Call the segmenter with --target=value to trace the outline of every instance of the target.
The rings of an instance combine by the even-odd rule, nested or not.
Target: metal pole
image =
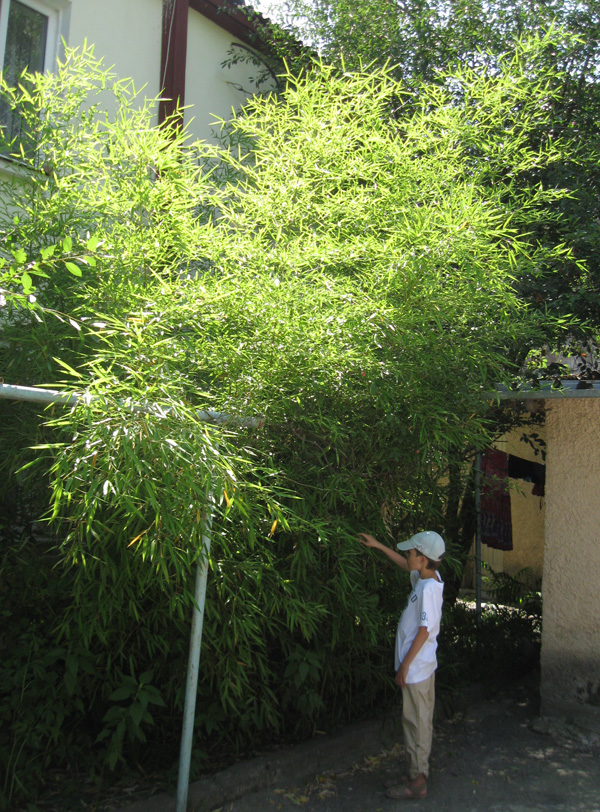
[[[46,404],[59,403],[65,406],[75,406],[83,396],[74,393],[64,392],[53,390],[5,384],[0,384],[0,398],[39,403]]]
[[[475,496],[476,518],[476,549],[475,553],[476,573],[476,610],[477,624],[481,625],[482,603],[481,542],[481,499],[482,477],[482,457],[480,452],[477,452],[475,462]]]
[[[76,406],[80,401],[90,404],[96,399],[87,393],[78,393],[32,387],[19,386],[0,383],[0,398],[39,403],[47,405],[57,403],[66,406]],[[208,409],[209,410],[197,410],[196,415],[200,421],[217,424],[232,424],[242,427],[261,428],[264,422],[261,418],[240,417],[234,416]],[[126,401],[119,401],[120,405],[129,405],[133,412],[150,413],[150,406],[142,406]],[[162,409],[165,414],[170,413],[170,408]]]
[[[209,493],[204,529],[202,537],[202,551],[196,572],[194,601],[185,699],[176,803],[176,812],[186,812],[189,786],[189,780],[198,678],[208,570],[208,561],[210,549],[213,515],[210,508],[213,503],[212,494]]]

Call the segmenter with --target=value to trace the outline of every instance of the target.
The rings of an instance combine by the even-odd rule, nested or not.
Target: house
[[[600,502],[600,455],[598,445],[600,418],[600,381],[591,382],[563,381],[561,388],[501,393],[501,399],[523,401],[545,410],[546,436],[545,517],[543,524],[543,619],[541,665],[542,713],[573,718],[596,730],[600,730],[600,591],[597,584],[600,567],[600,535],[598,506]]]
[[[191,133],[196,139],[214,138],[214,116],[227,119],[255,89],[252,78],[256,73],[256,67],[244,61],[227,68],[223,66],[232,47],[260,50],[266,46],[258,28],[266,21],[237,0],[0,0],[0,65],[11,82],[26,68],[40,71],[52,70],[64,51],[64,43],[71,47],[93,43],[96,57],[102,57],[107,66],[112,66],[120,78],[132,78],[137,89],[147,98],[163,97],[157,115],[157,124],[173,111],[177,103],[191,106],[185,113],[186,123],[191,121]]]

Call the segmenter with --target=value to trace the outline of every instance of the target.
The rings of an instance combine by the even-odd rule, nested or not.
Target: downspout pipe
[[[177,125],[180,129],[183,125],[183,108],[185,104],[185,94],[187,58],[189,11],[189,0],[163,0],[161,55],[160,96],[158,114],[158,121],[161,125],[165,120],[177,113]]]

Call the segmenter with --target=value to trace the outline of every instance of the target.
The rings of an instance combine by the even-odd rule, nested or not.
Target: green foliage
[[[61,606],[63,597],[61,580],[53,568],[55,558],[40,557],[38,550],[23,542],[18,544],[3,544],[0,562],[0,599],[2,607],[2,625],[0,669],[0,757],[3,767],[2,790],[1,796],[7,802],[31,790],[31,785],[52,762],[55,748],[71,757],[77,753],[77,736],[69,723],[74,718],[84,716],[84,684],[94,673],[87,653],[74,646],[70,649],[57,643],[52,630],[52,619]]]
[[[296,36],[318,48],[324,59],[344,70],[361,69],[363,65],[378,66],[390,65],[394,77],[410,84],[417,92],[423,83],[445,84],[449,72],[460,66],[463,70],[488,68],[493,74],[498,63],[530,32],[553,33],[544,48],[530,54],[527,72],[534,82],[546,76],[553,92],[548,113],[548,124],[529,132],[533,148],[546,138],[567,135],[578,145],[575,152],[549,168],[535,167],[514,181],[524,187],[540,184],[561,187],[571,192],[552,207],[553,214],[561,216],[542,223],[521,224],[524,231],[534,231],[536,240],[553,245],[568,244],[574,253],[544,267],[544,272],[522,277],[519,292],[533,306],[556,315],[576,314],[588,324],[578,333],[588,337],[597,335],[600,323],[600,243],[596,219],[600,182],[598,173],[600,89],[600,19],[596,1],[568,2],[561,0],[534,0],[525,4],[514,0],[469,1],[413,0],[409,3],[391,0],[288,0],[272,5],[268,13]]]
[[[413,96],[386,71],[343,75],[322,66],[301,79],[288,76],[284,95],[255,101],[230,125],[230,148],[191,145],[168,125],[153,129],[152,106],[138,100],[129,84],[117,81],[89,53],[71,54],[56,75],[34,77],[2,94],[27,118],[28,149],[2,144],[15,155],[15,176],[0,189],[0,226],[4,239],[1,361],[8,376],[20,383],[61,385],[87,393],[75,409],[52,408],[38,420],[24,410],[1,406],[12,445],[3,452],[9,487],[35,493],[30,520],[48,506],[55,538],[5,528],[2,540],[5,593],[13,622],[6,626],[0,680],[5,697],[0,756],[9,765],[7,791],[13,799],[52,764],[65,763],[74,755],[111,768],[176,751],[183,691],[193,569],[204,557],[210,510],[213,533],[196,730],[210,758],[230,758],[277,736],[298,736],[372,712],[391,690],[390,644],[407,579],[381,572],[356,541],[357,529],[408,535],[426,524],[443,530],[447,491],[442,483],[457,449],[484,444],[495,428],[487,413],[487,392],[519,368],[519,361],[538,340],[540,327],[516,293],[514,281],[563,256],[563,249],[536,245],[517,226],[542,219],[562,190],[516,183],[527,171],[554,164],[568,147],[557,137],[532,147],[527,134],[543,125],[552,97],[545,81],[530,81],[525,64],[536,44],[526,43],[491,75],[467,70]],[[15,617],[31,579],[41,593],[26,627]],[[231,416],[226,426],[203,421],[208,408]]]
[[[286,0],[270,7],[269,14],[287,29],[295,32],[306,42],[316,46],[326,61],[339,64],[342,60],[349,69],[357,69],[365,65],[392,66],[396,79],[432,82],[460,63],[463,67],[481,67],[492,55],[499,56],[526,34],[534,32],[546,33],[553,27],[561,28],[566,36],[547,54],[559,71],[589,71],[593,76],[598,70],[598,12],[594,2],[560,2],[556,0],[538,0],[525,4],[507,0],[465,2],[465,0],[414,0],[410,4],[393,0],[364,0],[359,4],[346,0]]]
[[[473,682],[481,682],[491,690],[502,688],[507,682],[520,677],[539,666],[542,623],[542,602],[538,584],[533,583],[530,570],[526,568],[511,576],[506,573],[496,573],[486,565],[483,581],[485,591],[491,594],[492,600],[483,604],[481,613],[478,617],[475,604],[461,599],[450,606],[445,605],[438,645],[439,664],[436,688],[447,711],[457,710],[465,698],[464,693]]]
[[[540,583],[535,582],[530,568],[523,568],[513,575],[502,572],[496,572],[486,563],[483,579],[486,591],[491,594],[496,605],[517,607],[530,614],[541,616],[541,600]]]
[[[152,670],[140,675],[139,680],[131,676],[125,676],[120,686],[113,691],[108,698],[112,702],[126,702],[125,705],[112,705],[105,714],[102,720],[106,725],[97,736],[97,743],[110,736],[110,742],[107,753],[107,760],[109,768],[114,769],[118,760],[123,758],[123,740],[126,733],[132,741],[138,740],[146,743],[146,737],[143,730],[142,723],[153,726],[154,720],[148,708],[149,704],[165,707],[165,703],[156,687],[150,684],[153,674]]]
[[[474,604],[458,601],[455,605],[444,610],[443,622],[438,640],[439,678],[436,682],[441,695],[445,695],[450,706],[457,698],[457,689],[465,689],[474,682],[483,682],[493,689],[500,687],[506,682],[521,676],[539,665],[541,630],[541,606],[526,608],[516,608],[487,604],[484,608],[479,622]]]

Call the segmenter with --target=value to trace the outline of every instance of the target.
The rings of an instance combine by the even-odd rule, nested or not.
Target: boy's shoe
[[[395,787],[399,785],[406,785],[410,782],[409,775],[405,774],[400,777],[396,777],[390,778],[384,781],[384,788],[389,789]]]
[[[406,783],[389,788],[385,796],[397,800],[422,799],[427,796],[427,784],[425,783],[417,786]]]

